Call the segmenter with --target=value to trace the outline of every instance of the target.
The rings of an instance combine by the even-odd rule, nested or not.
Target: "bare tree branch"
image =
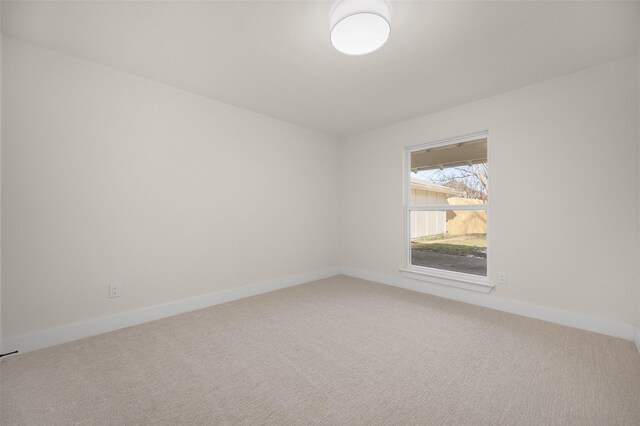
[[[452,188],[460,192],[463,198],[470,198],[484,200],[488,200],[488,168],[486,163],[480,163],[467,166],[462,166],[452,167],[435,172],[429,176],[429,180],[435,183]]]

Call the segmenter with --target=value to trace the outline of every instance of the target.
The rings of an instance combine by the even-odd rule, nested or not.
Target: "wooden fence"
[[[487,215],[486,210],[460,210],[456,211],[447,211],[446,220],[446,232],[451,235],[474,234],[486,234],[486,229]],[[485,204],[481,200],[452,197],[447,199],[448,204],[457,204],[461,205],[474,204]]]

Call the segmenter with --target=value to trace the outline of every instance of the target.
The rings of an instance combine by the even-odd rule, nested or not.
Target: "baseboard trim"
[[[415,291],[462,302],[550,322],[562,325],[594,332],[633,341],[640,350],[640,338],[638,329],[632,324],[623,323],[601,318],[529,303],[497,296],[493,294],[485,294],[458,289],[405,278],[399,275],[395,276],[354,268],[341,268],[342,274],[371,281]]]
[[[281,278],[159,305],[121,313],[110,316],[67,325],[35,333],[2,339],[0,346],[2,353],[17,350],[23,353],[77,340],[107,332],[168,317],[195,310],[302,284],[342,274],[388,285],[524,316],[633,341],[640,353],[640,328],[633,325],[529,303],[487,294],[477,293],[420,281],[354,268],[329,268],[323,270]]]
[[[143,323],[199,309],[269,292],[310,282],[334,276],[340,273],[339,268],[329,268],[323,270],[295,275],[195,297],[168,303],[116,314],[106,317],[84,321],[30,334],[2,339],[0,346],[3,352],[18,350],[23,353],[52,346]]]

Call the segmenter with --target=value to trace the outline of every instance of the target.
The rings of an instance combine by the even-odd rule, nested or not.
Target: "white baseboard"
[[[324,270],[287,277],[177,301],[72,324],[35,333],[2,339],[0,346],[2,353],[17,350],[23,353],[159,319],[289,287],[337,275],[341,273],[350,276],[419,292],[528,317],[634,341],[640,353],[640,328],[633,325],[510,299],[433,284],[354,268],[330,268]]]
[[[10,352],[16,350],[22,353],[60,344],[103,333],[207,307],[265,293],[337,275],[341,272],[338,268],[328,268],[328,269],[286,277],[182,300],[121,313],[105,317],[67,325],[30,334],[2,339],[0,346],[3,352]]]
[[[585,330],[629,340],[634,340],[634,333],[636,345],[640,349],[640,333],[635,325],[613,321],[606,319],[553,308],[501,297],[491,294],[484,294],[405,278],[399,275],[395,276],[354,268],[342,268],[341,272],[345,275],[428,294],[506,312]]]

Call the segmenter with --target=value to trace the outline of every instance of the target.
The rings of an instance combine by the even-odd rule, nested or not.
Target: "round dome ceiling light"
[[[385,44],[390,34],[389,5],[386,0],[342,0],[332,11],[330,23],[331,42],[338,51],[350,55],[362,55],[375,51]]]

